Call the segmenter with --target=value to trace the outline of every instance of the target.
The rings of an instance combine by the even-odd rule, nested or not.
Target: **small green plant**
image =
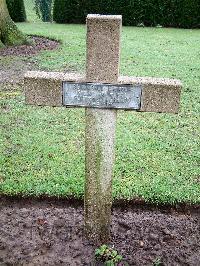
[[[161,261],[161,258],[159,257],[155,259],[153,263],[153,266],[162,266],[163,265]]]
[[[122,260],[122,256],[118,254],[119,253],[115,250],[111,248],[106,245],[103,245],[101,246],[95,250],[95,257],[97,261],[101,261],[101,262],[105,263],[106,266],[114,266]]]

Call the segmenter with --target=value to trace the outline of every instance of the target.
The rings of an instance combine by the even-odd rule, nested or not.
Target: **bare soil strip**
[[[2,197],[0,203],[0,265],[94,265],[94,252],[96,247],[84,238],[83,224],[83,205],[81,201],[72,200],[44,199],[30,199],[10,198]],[[123,256],[124,262],[119,265],[137,265],[155,265],[155,262],[159,262],[159,265],[200,265],[200,206],[192,207],[184,205],[176,207],[165,206],[155,207],[141,203],[131,202],[127,204],[119,202],[113,206],[112,215],[112,238],[109,244]]]

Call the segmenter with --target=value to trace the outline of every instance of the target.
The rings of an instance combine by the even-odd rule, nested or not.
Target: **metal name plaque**
[[[111,84],[89,83],[81,83],[63,82],[63,105],[68,106],[103,108],[129,109],[133,109],[136,110],[140,109],[142,88],[140,85],[117,85]]]

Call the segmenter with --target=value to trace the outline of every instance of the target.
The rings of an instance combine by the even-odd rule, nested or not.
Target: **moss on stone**
[[[0,49],[4,47],[5,47],[5,46],[1,41],[0,39]]]
[[[12,20],[8,12],[8,11],[5,0],[1,1],[0,2],[0,42],[4,44],[6,46],[15,46],[24,44],[28,44],[30,43],[27,37],[20,31]]]
[[[1,39],[3,43],[7,46],[14,46],[26,44],[30,44],[28,37],[26,37],[23,33],[19,31],[15,24],[11,24],[10,26],[6,28],[6,29],[2,35],[2,39]]]
[[[96,175],[97,189],[101,188],[100,187],[100,177],[101,173],[100,172],[101,168],[102,154],[102,149],[101,144],[99,140],[97,140],[96,147],[96,161],[95,159],[96,167]]]

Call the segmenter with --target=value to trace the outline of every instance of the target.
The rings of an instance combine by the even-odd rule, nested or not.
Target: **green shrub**
[[[54,21],[58,23],[85,23],[85,19],[87,14],[91,13],[108,14],[121,14],[123,17],[123,25],[136,26],[140,24],[147,26],[154,26],[161,25],[167,27],[196,28],[200,27],[200,0],[54,0],[54,4],[53,17]]]
[[[25,10],[24,1],[22,0],[6,0],[7,5],[9,13],[11,17],[14,22],[25,22],[26,20],[26,14]]]
[[[37,16],[42,19],[43,22],[48,22],[52,21],[52,0],[35,0],[35,8]]]

